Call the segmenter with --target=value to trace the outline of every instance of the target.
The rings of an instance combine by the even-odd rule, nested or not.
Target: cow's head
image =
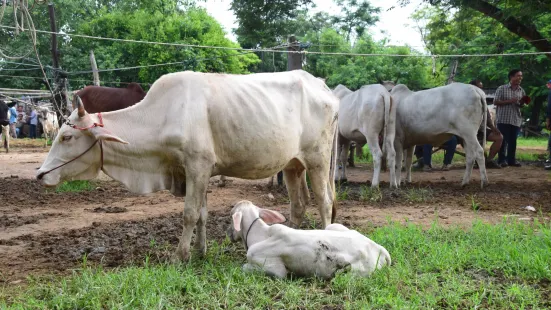
[[[258,218],[262,219],[267,224],[274,224],[286,222],[286,218],[281,213],[272,210],[259,208],[251,202],[246,200],[243,200],[234,205],[231,211],[231,223],[226,230],[226,233],[232,242],[236,242],[245,238],[252,225],[254,220]]]
[[[93,127],[94,123],[99,123],[98,117],[87,113],[79,97],[76,95],[72,105],[74,109],[67,122],[60,129],[44,162],[37,173],[37,177],[45,186],[55,186],[65,180],[85,180],[95,178],[98,174],[102,166],[101,157],[102,155],[98,141],[112,141],[122,143],[128,143],[101,127]]]

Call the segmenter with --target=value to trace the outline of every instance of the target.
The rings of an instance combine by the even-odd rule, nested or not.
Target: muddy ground
[[[168,259],[178,241],[182,226],[184,199],[174,197],[168,192],[160,192],[144,196],[132,194],[119,184],[104,175],[94,181],[92,190],[78,193],[61,193],[41,187],[34,179],[35,172],[47,155],[44,148],[13,149],[9,154],[0,153],[0,285],[24,284],[29,276],[56,274],[66,274],[81,266],[85,255],[89,264],[101,263],[108,268],[142,262],[148,254],[153,260],[162,261]],[[551,213],[551,173],[545,171],[538,164],[529,164],[522,167],[488,170],[491,186],[481,191],[478,170],[474,170],[471,184],[465,188],[459,187],[465,166],[457,163],[452,171],[413,172],[414,183],[399,190],[388,190],[388,174],[382,175],[383,202],[363,201],[360,192],[372,175],[371,167],[367,165],[349,169],[349,184],[341,187],[340,192],[347,192],[346,199],[340,202],[337,221],[353,227],[385,225],[389,220],[419,224],[427,226],[437,220],[444,225],[470,226],[476,218],[491,223],[501,222],[505,216],[529,223],[535,218],[548,221]],[[208,201],[209,215],[207,231],[210,240],[222,241],[225,237],[224,231],[229,223],[229,212],[233,204],[240,200],[247,199],[260,206],[272,208],[288,216],[289,210],[285,188],[267,188],[267,180],[255,180],[229,179],[229,184],[223,188],[217,187],[217,178],[213,178],[209,188]],[[320,221],[316,207],[312,202],[307,210],[308,218],[303,224],[305,229]],[[532,205],[538,211],[532,212],[521,208]],[[420,189],[424,189],[424,200],[419,198]]]

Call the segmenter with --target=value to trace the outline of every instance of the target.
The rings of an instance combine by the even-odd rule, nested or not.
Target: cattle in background
[[[282,170],[291,204],[290,225],[297,227],[301,225],[310,198],[306,178],[307,171],[324,228],[335,218],[337,206],[334,179],[336,160],[337,122],[339,101],[323,82],[301,69],[287,72],[240,75],[203,73],[186,71],[163,75],[152,86],[145,98],[131,109],[102,113],[101,119],[95,114],[88,114],[77,97],[77,106],[60,130],[61,139],[56,139],[36,176],[45,186],[55,186],[65,180],[83,180],[95,178],[101,170],[134,192],[144,194],[169,189],[174,195],[185,196],[182,233],[175,257],[187,261],[190,256],[190,245],[194,229],[196,228],[195,246],[200,254],[206,254],[207,192],[210,177],[218,175],[249,179],[264,179]],[[153,111],[157,117],[150,117]]]
[[[480,89],[472,85],[460,83],[453,83],[448,85],[416,92],[410,91],[406,85],[400,84],[394,87],[390,93],[397,107],[395,148],[397,153],[396,159],[398,180],[400,181],[403,154],[405,149],[406,153],[405,167],[406,171],[406,181],[411,183],[411,170],[412,158],[415,145],[421,145],[425,144],[440,145],[448,140],[454,135],[458,136],[463,139],[466,156],[466,170],[461,184],[464,186],[469,183],[475,159],[479,166],[482,187],[488,183],[483,150],[486,140],[485,132],[482,147],[478,142],[477,133],[482,121],[486,124],[487,108],[485,93]]]
[[[371,187],[378,187],[381,167],[381,160],[384,154],[386,154],[390,172],[390,188],[398,187],[399,183],[396,181],[395,168],[395,152],[394,148],[396,113],[396,109],[392,107],[392,99],[389,92],[382,85],[376,84],[363,86],[359,90],[352,92],[342,85],[336,87],[332,92],[340,99],[339,114],[339,142],[338,142],[340,154],[339,160],[341,167],[338,174],[337,181],[346,181],[346,163],[351,142],[353,141],[360,145],[367,143],[372,154],[374,169]],[[379,147],[379,136],[382,132],[383,150]]]
[[[42,126],[42,131],[46,140],[49,140],[53,142],[56,137],[59,130],[59,125],[57,117],[55,112],[51,111],[46,107],[37,107],[37,111],[40,122]]]
[[[98,86],[87,86],[74,94],[81,98],[81,99],[87,112],[91,113],[108,112],[123,109],[133,105],[140,101],[145,97],[146,93],[138,83],[131,82],[126,88],[118,88]]]

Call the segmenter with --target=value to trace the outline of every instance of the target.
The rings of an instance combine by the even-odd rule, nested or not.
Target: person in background
[[[38,115],[35,108],[33,107],[31,110],[30,115],[29,113],[30,134],[29,134],[31,139],[36,139],[37,131],[36,133],[38,121]]]
[[[551,131],[551,85],[551,80],[548,80],[546,85],[549,90],[547,102],[546,115],[546,128]],[[551,170],[551,132],[550,133],[548,141],[548,146],[549,156],[545,163],[545,165],[544,169],[547,170]]]
[[[490,112],[489,107],[487,110],[486,137],[486,140],[493,142],[488,155],[485,160],[485,164],[486,168],[495,168],[499,169],[501,167],[494,159],[501,147],[503,142],[503,137],[501,133],[495,125]],[[481,123],[477,135],[478,140],[481,141],[483,140],[484,130],[484,125],[485,124]],[[477,79],[474,79],[469,83],[482,89],[483,85],[481,81]]]
[[[18,115],[16,110],[15,107],[15,103],[13,103],[9,108],[10,116],[9,120],[10,124],[9,123],[10,134],[13,138],[17,138],[16,125]]]
[[[498,87],[495,94],[494,104],[496,105],[496,109],[497,127],[503,136],[504,140],[499,152],[498,158],[499,164],[503,167],[511,166],[516,167],[521,167],[521,163],[516,160],[516,153],[517,139],[522,121],[521,108],[522,104],[522,99],[526,94],[520,85],[523,77],[522,72],[518,69],[513,69],[508,73],[509,83]]]
[[[418,169],[422,168],[424,172],[430,172],[433,170],[432,165],[432,153],[433,145],[429,144],[419,145],[415,147],[415,154],[418,160],[418,161],[414,168]],[[457,138],[454,134],[450,139],[441,145],[441,148],[444,149],[444,157],[442,169],[444,171],[449,171],[458,142]]]

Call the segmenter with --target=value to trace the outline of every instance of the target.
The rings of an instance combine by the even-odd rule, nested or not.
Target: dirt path
[[[85,254],[89,263],[102,263],[108,266],[119,266],[142,261],[145,255],[151,255],[153,260],[164,260],[171,254],[181,233],[184,199],[174,197],[166,191],[140,197],[129,192],[117,182],[103,176],[101,180],[94,181],[94,190],[77,193],[60,193],[43,188],[34,179],[35,173],[47,154],[33,150],[16,150],[0,156],[0,282],[8,285],[20,283],[28,275],[64,273],[79,266]],[[341,187],[341,193],[347,190],[348,198],[340,202],[337,221],[349,226],[371,225],[376,226],[385,225],[389,220],[429,225],[435,220],[445,225],[457,225],[468,227],[476,218],[491,223],[500,222],[506,216],[529,222],[538,216],[547,221],[551,210],[551,173],[530,165],[519,168],[488,170],[491,186],[480,191],[478,170],[474,170],[472,182],[465,190],[460,187],[464,166],[444,172],[440,171],[429,173],[413,172],[414,183],[399,190],[387,190],[388,174],[382,175],[383,202],[362,201],[360,193],[367,179],[371,179],[371,167],[349,168],[349,184]],[[253,181],[231,178],[227,187],[219,189],[212,178],[208,198],[209,208],[208,235],[210,240],[223,240],[225,227],[229,224],[229,211],[234,203],[244,198],[260,206],[272,208],[289,216],[288,200],[284,189],[267,189],[267,180]],[[303,224],[305,228],[317,225],[319,217],[315,206],[312,202],[307,211],[308,219]],[[424,202],[416,199],[422,188],[428,196]],[[529,205],[534,206],[539,212],[526,211],[520,208]],[[482,207],[477,211],[472,209],[472,200]]]

